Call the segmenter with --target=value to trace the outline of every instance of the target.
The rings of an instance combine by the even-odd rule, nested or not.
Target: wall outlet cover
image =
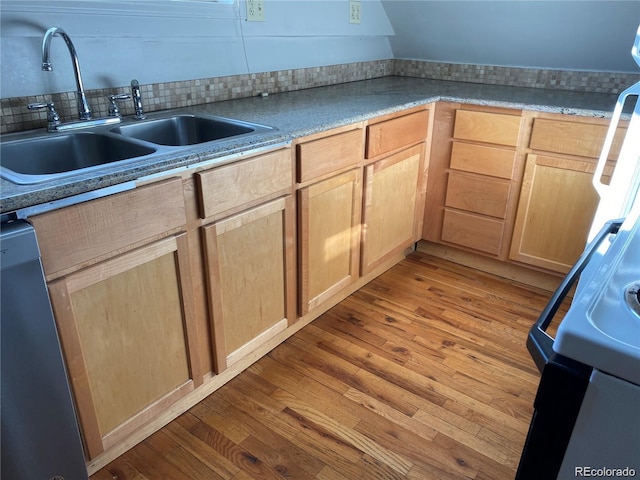
[[[352,24],[361,24],[361,4],[360,0],[349,0],[349,22]]]
[[[246,0],[247,12],[247,21],[261,22],[265,21],[265,17],[264,0]]]

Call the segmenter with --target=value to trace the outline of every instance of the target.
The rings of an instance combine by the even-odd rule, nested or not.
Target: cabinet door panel
[[[423,144],[417,146],[365,167],[365,174],[362,247],[362,274],[367,273],[390,256],[409,246],[417,240],[420,228],[417,222],[417,208],[416,201],[418,193]]]
[[[208,269],[210,302],[213,315],[217,371],[221,372],[257,346],[284,329],[295,320],[294,306],[290,301],[294,280],[293,225],[292,197],[281,198],[203,228]]]
[[[202,381],[195,345],[192,301],[185,235],[169,238],[85,269],[51,283],[50,292],[88,453],[94,456],[122,439]]]
[[[318,305],[357,278],[359,258],[358,252],[360,229],[362,189],[361,170],[356,169],[299,190],[300,281],[301,300],[300,309],[302,315]]]
[[[584,248],[590,226],[598,201],[598,197],[591,183],[595,162],[572,160],[536,155],[529,155],[527,161],[510,254],[511,259],[563,273],[567,273]]]

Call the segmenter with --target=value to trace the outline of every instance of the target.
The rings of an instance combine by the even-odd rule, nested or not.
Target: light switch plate
[[[361,4],[360,0],[349,0],[349,22],[352,24],[361,24]]]
[[[261,22],[265,21],[264,0],[246,0],[247,10],[247,21]]]

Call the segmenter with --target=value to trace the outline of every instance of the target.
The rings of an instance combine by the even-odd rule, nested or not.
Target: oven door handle
[[[546,332],[563,300],[602,242],[611,234],[617,234],[624,219],[617,219],[606,222],[593,240],[589,243],[584,251],[552,296],[547,305],[530,331],[527,341],[527,347],[540,373],[554,353],[553,348],[554,339]]]

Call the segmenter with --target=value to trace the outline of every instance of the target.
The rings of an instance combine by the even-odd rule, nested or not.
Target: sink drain
[[[640,280],[627,286],[625,290],[625,300],[631,309],[636,315],[640,316]]]

